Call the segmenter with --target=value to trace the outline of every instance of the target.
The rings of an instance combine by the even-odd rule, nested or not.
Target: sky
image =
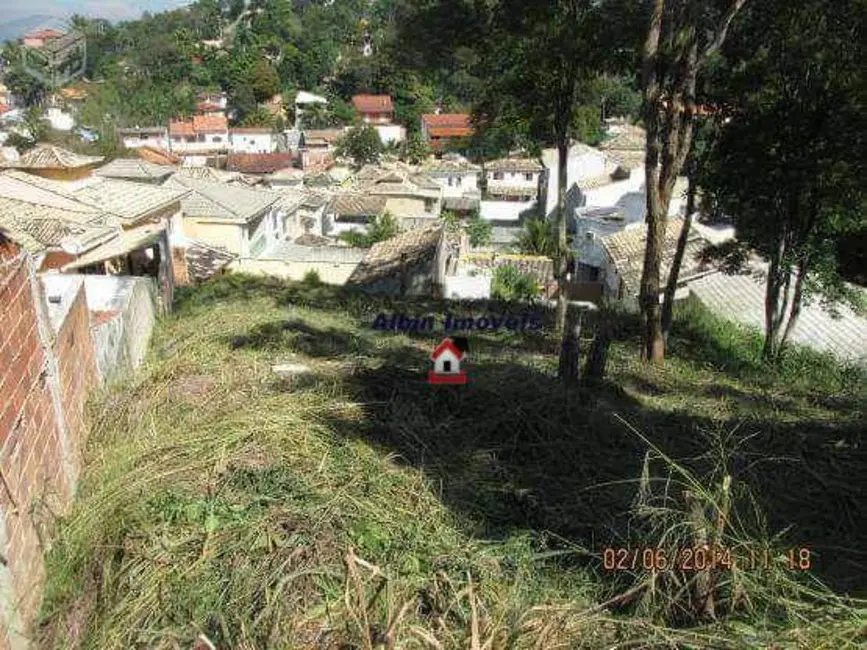
[[[75,13],[112,20],[120,20],[136,18],[144,11],[156,12],[189,4],[192,0],[0,0],[0,24],[34,15],[45,15],[65,18]]]

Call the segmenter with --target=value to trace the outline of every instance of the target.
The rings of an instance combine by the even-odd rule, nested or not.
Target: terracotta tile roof
[[[334,143],[345,135],[344,129],[323,129],[321,130],[308,130],[304,131],[304,138],[305,142],[310,142],[311,140],[320,141],[330,144]]]
[[[469,114],[424,114],[421,119],[426,127],[441,127],[460,128],[464,129],[471,128],[471,119]]]
[[[355,285],[369,285],[379,281],[397,277],[402,270],[409,269],[425,263],[432,263],[436,256],[438,247],[443,234],[443,227],[441,223],[427,228],[412,230],[374,245],[348,279],[346,284]]]
[[[475,131],[470,127],[428,127],[427,132],[429,137],[440,138],[451,138],[468,137],[472,135]]]
[[[74,169],[96,165],[105,159],[101,156],[90,156],[80,155],[53,145],[40,145],[21,155],[18,161],[8,163],[4,166],[20,169]]]
[[[142,159],[156,164],[177,165],[180,163],[180,158],[159,147],[145,146],[136,148],[136,154]]]
[[[362,94],[352,97],[352,103],[359,113],[392,113],[394,109],[391,97],[387,95],[371,95]]]
[[[32,32],[25,34],[24,39],[37,39],[46,40],[60,37],[64,35],[64,32],[53,28],[37,30]]]
[[[224,109],[218,104],[210,102],[198,102],[196,108],[199,112],[218,112]]]
[[[385,211],[386,201],[385,197],[378,197],[361,194],[347,194],[336,195],[327,209],[327,211],[339,217],[370,217],[382,215]]]
[[[219,133],[228,131],[228,123],[227,118],[223,115],[208,115],[204,116],[193,116],[193,128],[196,133]]]
[[[624,286],[624,297],[633,297],[638,295],[646,243],[647,226],[642,222],[639,226],[601,237],[602,244],[609,258],[616,268]],[[706,270],[696,257],[709,243],[696,232],[690,231],[679,278],[685,280]],[[668,218],[662,253],[662,261],[660,276],[663,286],[667,280],[680,232],[684,221],[678,218]]]
[[[118,129],[118,133],[121,135],[148,134],[152,134],[165,136],[167,132],[166,128],[162,126],[148,126],[146,127],[127,127]]]
[[[504,158],[485,163],[484,167],[486,171],[530,172],[540,172],[544,170],[544,166],[539,161],[528,158]]]
[[[115,237],[116,229],[82,222],[79,214],[69,212],[61,208],[35,204],[22,200],[4,197],[0,197],[0,231],[31,253],[37,253],[49,248],[56,248],[65,245],[73,249],[77,247],[85,250],[100,242]]]
[[[195,135],[194,125],[192,121],[171,121],[169,129],[170,135],[174,137],[191,137]]]
[[[210,246],[197,240],[190,240],[187,244],[185,254],[188,272],[191,279],[197,282],[205,281],[218,273],[227,265],[237,257],[224,250]]]
[[[295,155],[290,153],[267,153],[263,154],[230,154],[227,158],[227,170],[253,174],[262,174],[275,172],[287,168],[292,167],[295,159]]]

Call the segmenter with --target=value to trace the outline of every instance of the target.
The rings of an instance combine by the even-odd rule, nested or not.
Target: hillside
[[[375,332],[370,328],[378,312],[442,315],[447,307],[433,303],[396,303],[350,295],[342,289],[229,276],[183,294],[175,313],[160,326],[147,366],[133,379],[108,391],[93,403],[81,494],[50,555],[41,642],[43,648],[190,648],[200,633],[220,648],[828,648],[864,647],[865,605],[833,594],[867,594],[864,570],[865,460],[863,442],[864,376],[800,351],[774,372],[757,363],[758,341],[688,304],[680,311],[666,367],[654,370],[637,362],[633,325],[621,315],[607,383],[565,393],[555,379],[554,339],[548,334],[493,333],[471,337],[467,387],[430,387],[425,380],[438,333],[411,335]],[[712,572],[605,571],[603,548],[686,548],[710,527],[741,563]],[[286,382],[271,372],[278,363],[306,364],[312,372]],[[786,550],[810,548],[810,571],[790,570]],[[695,596],[712,592],[717,623]],[[769,561],[744,566],[752,553]],[[475,315],[500,308],[476,305]]]

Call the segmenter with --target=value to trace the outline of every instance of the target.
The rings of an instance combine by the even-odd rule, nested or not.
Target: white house
[[[245,128],[233,128],[229,130],[229,150],[233,153],[272,153],[276,151],[277,147],[277,136],[270,128],[264,127],[247,127]]]
[[[301,130],[303,122],[303,114],[311,105],[318,104],[327,104],[328,100],[324,97],[305,91],[299,91],[296,96],[294,104],[295,106],[295,130]]]
[[[52,129],[60,131],[72,131],[74,124],[74,116],[70,113],[62,110],[60,107],[52,106],[46,110],[45,118],[50,122]]]
[[[480,191],[478,182],[481,167],[471,163],[462,156],[455,154],[445,154],[442,159],[432,159],[421,166],[421,172],[439,184],[443,189],[443,196],[456,198],[468,195],[478,197]]]
[[[574,142],[568,151],[567,164],[567,188],[571,187],[578,181],[599,177],[608,171],[604,152],[579,142]],[[556,149],[544,149],[542,155],[542,160],[547,172],[545,215],[552,216],[556,208],[558,189],[558,153]]]
[[[156,147],[163,149],[168,149],[168,130],[164,127],[133,127],[118,129],[118,134],[122,141],[125,147],[131,149],[145,146]]]
[[[480,213],[482,218],[494,221],[519,221],[522,214],[534,208],[539,198],[539,191],[545,167],[536,160],[525,158],[508,158],[489,162],[484,165],[486,177],[486,193],[481,202]]]
[[[205,156],[228,152],[229,142],[228,122],[224,115],[200,115],[195,117],[190,121],[174,121],[170,123],[169,133],[170,137],[170,149],[172,153],[188,156]]]

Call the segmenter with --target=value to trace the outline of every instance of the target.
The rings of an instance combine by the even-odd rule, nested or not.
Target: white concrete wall
[[[329,284],[344,285],[360,262],[305,262],[257,258],[259,259],[241,258],[230,263],[227,268],[231,271],[270,276],[294,280],[302,280],[307,272],[312,270],[316,271],[322,281]]]
[[[567,189],[579,180],[597,177],[606,173],[605,156],[601,151],[590,152],[583,148],[574,147],[570,149],[567,164]],[[555,210],[559,183],[557,175],[558,158],[556,149],[545,149],[542,154],[543,163],[548,170],[546,214],[550,214]]]
[[[500,172],[486,171],[488,183],[488,189],[491,190],[498,187],[503,187],[507,188],[516,187],[538,186],[540,172],[514,172],[506,171]],[[503,178],[499,179],[495,178],[495,174],[502,174]]]
[[[443,197],[459,198],[468,193],[475,193],[479,192],[477,172],[449,173],[439,172],[425,174],[428,176],[443,188]]]
[[[171,143],[171,148],[173,153],[183,153],[189,151],[195,151],[214,152],[227,151],[229,147],[229,139],[228,132],[216,133],[201,134],[196,136],[194,141],[188,142],[185,137],[173,137]]]
[[[50,122],[53,129],[61,131],[71,131],[74,125],[74,118],[72,114],[64,112],[60,109],[56,107],[51,107],[47,109],[45,117]]]
[[[168,138],[164,135],[147,135],[147,134],[141,137],[125,135],[123,138],[123,143],[126,148],[136,148],[146,146],[157,147],[163,149],[168,149]]]
[[[276,139],[274,135],[269,133],[230,133],[229,140],[230,138],[229,149],[234,153],[273,153],[276,149]]]
[[[482,300],[490,298],[492,279],[490,275],[486,275],[468,276],[461,275],[459,276],[446,276],[445,281],[445,298],[450,299],[478,299]]]
[[[403,142],[406,137],[406,130],[403,126],[390,124],[377,124],[375,127],[383,144],[387,144],[391,142]]]
[[[536,203],[536,200],[524,202],[498,201],[482,201],[480,208],[480,215],[482,219],[501,221],[518,221],[521,213],[534,207]]]

